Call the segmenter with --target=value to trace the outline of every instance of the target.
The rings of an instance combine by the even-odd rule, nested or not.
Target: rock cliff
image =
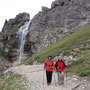
[[[1,36],[0,41],[0,50],[5,53],[9,60],[12,61],[17,60],[18,56],[19,52],[18,54],[19,46],[19,38],[17,34],[18,31],[21,26],[24,25],[25,22],[30,20],[30,17],[28,13],[21,13],[17,15],[14,19],[10,19],[9,21],[6,20],[3,28],[1,33],[0,34],[0,38]],[[31,46],[32,43],[28,40],[29,35],[27,35],[26,39],[24,53],[25,51],[24,56],[25,57],[30,57],[28,56],[32,55]]]
[[[39,13],[35,15],[31,21],[31,22],[28,35],[27,35],[25,44],[24,49],[24,54],[26,58],[27,58],[47,47],[53,43],[54,43],[58,40],[69,34],[73,33],[74,32],[80,28],[85,26],[89,24],[90,24],[90,0],[54,0],[56,1],[52,2],[51,7],[50,9],[46,7],[43,6],[42,9],[42,11],[38,12]],[[17,32],[19,29],[25,22],[30,20],[29,16],[30,15],[26,13],[22,13],[18,15],[13,19],[11,19],[8,21],[6,20],[3,28],[1,33],[0,34],[0,45],[1,51],[4,51],[10,60],[16,60],[18,55],[17,56],[18,48],[19,48],[18,45],[19,40],[17,34]]]
[[[29,30],[30,40],[31,41],[36,45],[38,51],[39,51],[47,47],[53,43],[54,43],[61,38],[68,34],[70,34],[74,32],[80,28],[86,25],[90,24],[90,0],[54,0],[56,1],[52,2],[51,7],[52,8],[48,9],[45,7],[42,8],[42,12],[41,10],[37,15],[35,15],[31,22],[31,25]]]

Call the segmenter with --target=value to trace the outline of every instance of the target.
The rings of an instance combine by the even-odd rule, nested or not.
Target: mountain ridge
[[[88,0],[75,0],[77,1],[71,0],[57,0],[53,2],[52,1],[51,7],[50,9],[45,7],[42,8],[42,11],[38,12],[39,13],[35,15],[31,21],[29,29],[29,33],[27,35],[25,44],[24,49],[24,54],[26,59],[32,56],[38,52],[51,45],[66,36],[71,34],[75,32],[81,28],[90,24],[90,11],[89,9],[90,5],[90,1]],[[16,34],[19,29],[19,27],[23,25],[26,21],[30,20],[29,14],[25,13],[22,13],[18,15],[12,20],[11,18],[8,22],[6,21],[2,31],[0,35],[0,50],[5,53],[5,54],[11,62],[17,60],[18,44],[19,41],[17,36]],[[64,4],[61,4],[62,3]]]

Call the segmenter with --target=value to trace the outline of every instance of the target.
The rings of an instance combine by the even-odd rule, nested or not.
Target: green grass
[[[89,38],[90,40],[90,25],[89,25],[87,26],[86,26],[83,28],[74,33],[63,38],[59,40],[55,43],[54,43],[47,48],[46,48],[38,53],[34,55],[30,58],[29,58],[22,63],[26,64],[32,62],[33,59],[41,62],[44,62],[44,59],[45,61],[48,55],[52,55],[53,57],[59,54],[59,53],[64,51],[65,52],[69,50],[69,51],[73,49],[73,48],[77,48],[78,46],[86,43],[90,43]]]
[[[76,61],[72,60],[70,65],[68,65],[67,69],[69,77],[71,75],[77,74],[75,75],[81,76],[85,76],[90,74],[90,48],[89,50],[90,44],[90,25],[87,26],[86,26],[83,28],[70,35],[66,36],[63,38],[59,40],[55,43],[54,43],[47,48],[46,48],[38,53],[34,55],[30,58],[29,58],[23,62],[23,64],[27,64],[31,63],[33,59],[36,60],[40,62],[44,62],[46,59],[48,55],[52,55],[54,57],[61,53],[61,52],[65,52],[62,54],[67,56],[69,55],[73,55],[74,57],[77,56],[77,60]],[[87,44],[88,46],[88,47],[83,45]],[[78,48],[79,50],[79,51],[74,49]]]
[[[1,37],[6,36],[7,36],[7,37],[12,35],[12,33],[17,32],[15,31],[19,30],[20,27],[16,26],[12,26],[5,32],[1,32],[0,35]]]
[[[20,28],[17,26],[13,26],[9,29],[14,30],[18,30]]]
[[[69,65],[68,65],[67,69],[68,73],[73,73],[80,76],[86,76],[90,74],[90,49],[89,51],[81,53],[82,54],[78,55],[78,60],[74,61],[71,61],[73,62]]]
[[[24,83],[23,79],[24,80],[21,76],[22,75],[16,74],[13,74],[9,75],[5,76],[7,75],[3,76],[5,75],[1,75],[0,80],[2,79],[2,82],[0,84],[0,90],[26,90],[26,89],[22,83],[23,81]]]

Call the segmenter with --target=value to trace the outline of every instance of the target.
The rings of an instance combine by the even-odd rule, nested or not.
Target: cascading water
[[[18,32],[19,40],[19,46],[20,44],[19,49],[18,56],[19,54],[17,64],[20,64],[22,62],[23,58],[21,57],[23,57],[24,47],[26,36],[28,34],[28,30],[30,23],[30,21],[26,22],[23,26],[22,25]]]

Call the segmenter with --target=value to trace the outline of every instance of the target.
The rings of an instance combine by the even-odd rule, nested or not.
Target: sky
[[[26,12],[30,14],[30,19],[34,17],[33,16],[39,12],[40,10],[41,12],[41,7],[44,6],[48,7],[49,9],[51,6],[51,2],[55,1],[53,0],[0,0],[0,32],[2,29],[3,25],[5,21],[5,19],[9,20],[9,19],[13,18],[18,14],[24,12]]]

